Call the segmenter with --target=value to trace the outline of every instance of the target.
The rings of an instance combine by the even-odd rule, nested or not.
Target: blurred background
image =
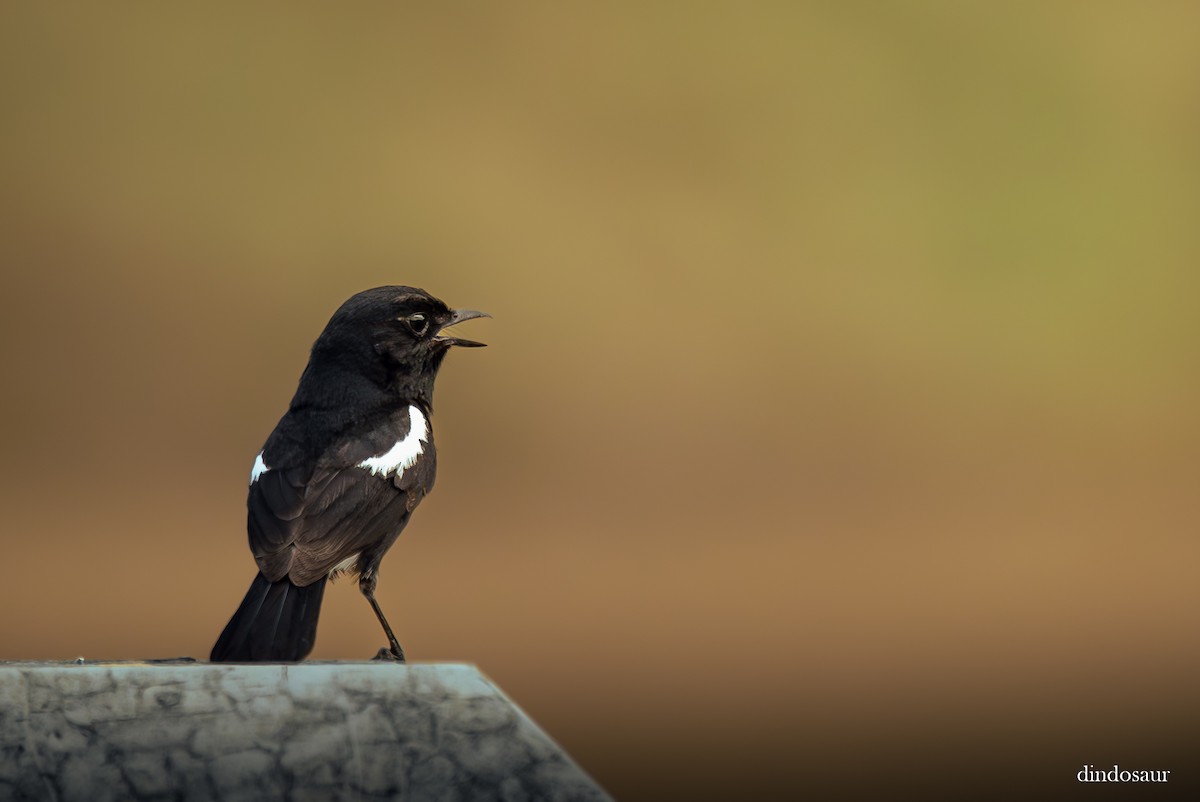
[[[279,5],[7,4],[0,14],[0,353],[2,364],[0,659],[204,657],[254,575],[243,523],[250,463],[289,401],[313,340],[342,300],[365,287],[402,282],[496,317],[463,328],[492,347],[451,355],[438,386],[439,485],[384,563],[379,595],[412,659],[475,662],[619,799],[820,797],[1070,796],[1083,764],[1171,770],[1181,792],[1195,763],[1198,713],[1200,298],[1200,8],[1191,3],[960,3],[912,2]],[[328,591],[314,659],[367,659],[383,644],[377,622],[351,582]]]

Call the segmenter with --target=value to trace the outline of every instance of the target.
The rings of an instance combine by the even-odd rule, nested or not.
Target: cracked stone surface
[[[269,665],[109,663],[89,664],[0,663],[0,799],[75,800],[361,800],[609,800],[606,794],[533,722],[472,665],[337,663]]]

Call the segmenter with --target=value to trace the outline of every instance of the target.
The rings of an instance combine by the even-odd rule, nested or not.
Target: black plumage
[[[390,640],[386,655],[403,661],[403,652],[374,597],[380,560],[401,533],[418,504],[432,489],[436,474],[436,453],[431,422],[433,383],[449,347],[483,345],[445,334],[447,327],[485,313],[452,309],[420,289],[390,285],[358,293],[339,307],[317,340],[291,404],[267,440],[252,471],[248,503],[248,535],[259,573],[211,652],[212,661],[297,661],[312,652],[324,586],[331,576],[344,572],[359,576],[359,585]]]

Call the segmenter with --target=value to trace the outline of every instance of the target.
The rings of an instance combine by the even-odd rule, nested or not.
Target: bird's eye
[[[413,333],[417,336],[421,336],[427,331],[429,323],[426,315],[419,313],[415,313],[405,318],[405,322]]]

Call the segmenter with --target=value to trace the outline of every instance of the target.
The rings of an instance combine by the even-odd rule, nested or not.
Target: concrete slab
[[[526,715],[473,665],[322,662],[244,665],[166,662],[162,663],[0,663],[0,799],[105,800],[144,799],[221,800],[534,800],[608,800],[607,795]]]

